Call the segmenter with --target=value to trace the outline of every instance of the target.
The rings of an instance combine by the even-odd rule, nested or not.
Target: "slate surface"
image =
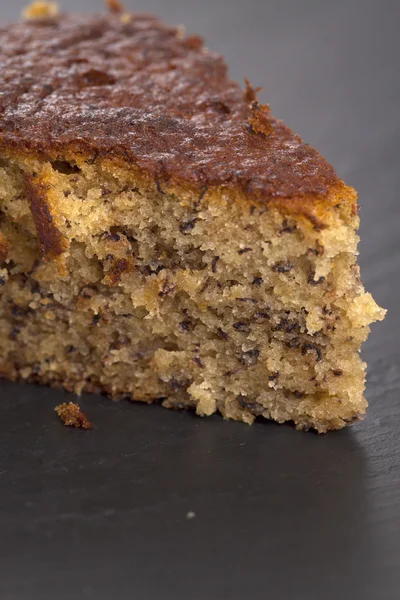
[[[361,260],[364,284],[390,312],[384,324],[376,325],[363,353],[369,364],[367,395],[371,405],[366,421],[348,430],[321,437],[266,423],[249,427],[215,418],[205,420],[152,407],[111,402],[99,397],[84,397],[82,404],[97,428],[86,433],[61,427],[52,408],[67,397],[60,391],[0,383],[0,596],[2,600],[132,599],[139,600],[259,600],[271,597],[288,600],[397,600],[400,596],[400,348],[397,340],[400,323],[399,157],[400,47],[398,39],[399,1],[337,0],[333,3],[315,0],[230,0],[135,0],[135,9],[157,12],[172,22],[185,22],[190,32],[203,32],[210,46],[226,54],[234,78],[248,77],[257,85],[265,85],[260,98],[333,163],[341,176],[360,191],[362,226]],[[99,1],[65,2],[67,10],[97,10]],[[2,19],[16,17],[17,5],[0,1]]]

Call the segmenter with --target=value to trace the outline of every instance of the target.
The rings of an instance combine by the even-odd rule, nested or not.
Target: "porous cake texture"
[[[30,20],[0,29],[0,56],[3,77],[0,104],[0,373],[4,377],[60,386],[72,392],[106,392],[110,397],[160,403],[169,408],[193,408],[202,417],[218,411],[225,417],[252,423],[256,417],[294,422],[298,428],[322,431],[341,428],[365,413],[364,368],[358,352],[372,322],[385,316],[362,286],[356,261],[358,223],[356,193],[339,179],[330,165],[257,101],[255,91],[247,81],[244,89],[229,80],[222,59],[204,48],[201,39],[163,25],[155,17],[122,13],[114,2],[110,14],[87,17],[32,11]]]

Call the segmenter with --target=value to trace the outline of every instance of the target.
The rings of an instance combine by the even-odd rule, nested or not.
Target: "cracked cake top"
[[[322,157],[281,122],[270,115],[268,107],[258,104],[254,90],[247,84],[245,90],[230,80],[222,58],[206,49],[201,38],[194,36],[185,37],[180,29],[165,26],[153,16],[115,13],[93,16],[53,14],[0,28],[0,60],[2,76],[0,99],[0,148],[21,153],[29,153],[55,159],[67,152],[92,158],[103,157],[121,160],[165,181],[176,180],[200,189],[209,186],[240,188],[245,195],[264,201],[288,198],[298,202],[326,197],[331,188],[342,185],[333,169]]]

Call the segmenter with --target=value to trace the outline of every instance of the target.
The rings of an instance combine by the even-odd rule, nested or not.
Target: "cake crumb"
[[[23,9],[22,14],[23,18],[27,20],[37,20],[55,17],[59,13],[58,4],[55,2],[35,1]]]
[[[80,407],[78,404],[71,402],[61,404],[55,407],[55,411],[65,426],[70,427],[85,429],[90,429],[93,427],[92,423],[88,420],[87,416],[82,412]]]
[[[195,512],[191,511],[189,511],[186,516],[187,519],[190,520],[195,518],[196,516]]]

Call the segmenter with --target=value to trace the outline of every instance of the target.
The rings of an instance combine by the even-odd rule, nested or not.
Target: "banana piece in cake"
[[[68,16],[43,8],[27,11],[28,20],[0,29],[0,58],[4,75],[0,103],[0,372],[3,377],[59,386],[74,393],[99,392],[179,409],[192,408],[202,417],[219,411],[224,417],[252,423],[256,417],[292,422],[300,429],[313,428],[320,432],[343,427],[363,416],[367,404],[363,395],[365,366],[358,353],[369,333],[369,323],[383,318],[384,312],[363,289],[356,260],[359,222],[355,190],[346,186],[324,159],[258,102],[256,92],[247,81],[244,90],[229,79],[222,57],[205,49],[199,36],[183,36],[180,28],[167,27],[154,17],[111,10],[109,14]]]

